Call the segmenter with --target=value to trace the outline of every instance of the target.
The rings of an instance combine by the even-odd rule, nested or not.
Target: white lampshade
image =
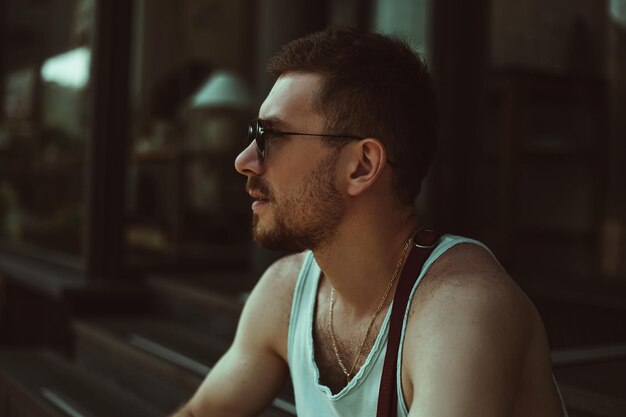
[[[218,70],[211,74],[201,87],[191,99],[190,107],[193,109],[248,109],[252,104],[253,99],[247,87],[242,79],[232,72],[223,70]]]

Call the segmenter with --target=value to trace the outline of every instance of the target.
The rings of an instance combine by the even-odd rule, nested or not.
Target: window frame
[[[125,277],[124,264],[124,216],[127,162],[129,150],[129,84],[132,2],[125,0],[95,0],[90,80],[92,92],[88,104],[89,115],[87,139],[85,149],[85,216],[83,246],[83,256],[75,258],[28,245],[0,243],[0,274],[44,290],[59,292],[64,288],[85,285],[96,279],[116,280]],[[4,62],[7,51],[6,38],[1,38],[0,43],[0,77],[5,75]],[[0,0],[0,12],[7,9],[7,0]]]

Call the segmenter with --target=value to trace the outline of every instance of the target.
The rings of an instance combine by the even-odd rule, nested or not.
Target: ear
[[[387,161],[386,150],[384,146],[379,140],[371,138],[367,138],[354,143],[350,150],[350,161],[348,165],[348,180],[346,192],[353,197],[359,195],[376,183],[382,173]]]

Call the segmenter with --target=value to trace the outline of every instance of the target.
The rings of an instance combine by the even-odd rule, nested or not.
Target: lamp
[[[253,99],[243,79],[233,72],[226,70],[217,70],[212,73],[195,93],[189,99],[187,107],[187,116],[188,126],[187,147],[191,149],[201,149],[217,153],[234,151],[239,148],[245,129],[247,120],[252,117],[251,112]]]
[[[228,190],[232,189],[232,161],[242,147],[248,121],[251,117],[253,98],[243,80],[232,71],[218,70],[213,72],[188,101],[186,118],[187,122],[186,149],[191,151],[187,170],[188,204],[195,212],[212,213],[213,219],[221,219],[226,222],[222,217],[233,210],[241,207],[240,202],[228,194]]]
[[[243,80],[234,73],[226,70],[218,70],[213,73],[204,83],[200,89],[191,97],[190,109],[216,109],[249,110],[252,104],[252,96],[249,91]]]

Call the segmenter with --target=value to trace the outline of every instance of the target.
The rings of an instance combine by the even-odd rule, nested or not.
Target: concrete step
[[[127,319],[104,319],[75,322],[77,348],[76,362],[82,366],[108,378],[143,398],[152,399],[159,408],[171,411],[190,398],[212,366],[228,347],[231,341],[223,338],[211,337],[192,326],[175,321],[158,318],[131,318]],[[293,406],[293,397],[288,391],[268,412],[275,416],[286,416],[296,412]]]
[[[186,323],[192,324],[211,335],[232,340],[235,333],[244,302],[244,296],[230,293],[218,292],[200,281],[185,281],[160,277],[153,277],[148,280],[148,286],[152,297],[155,310],[164,315]],[[238,274],[220,278],[235,280],[240,279]]]
[[[106,380],[72,365],[59,355],[47,351],[31,350],[6,350],[0,352],[0,379],[2,386],[2,396],[0,400],[2,415],[17,417],[108,417],[112,416],[123,417],[150,417],[165,416],[157,408]]]

